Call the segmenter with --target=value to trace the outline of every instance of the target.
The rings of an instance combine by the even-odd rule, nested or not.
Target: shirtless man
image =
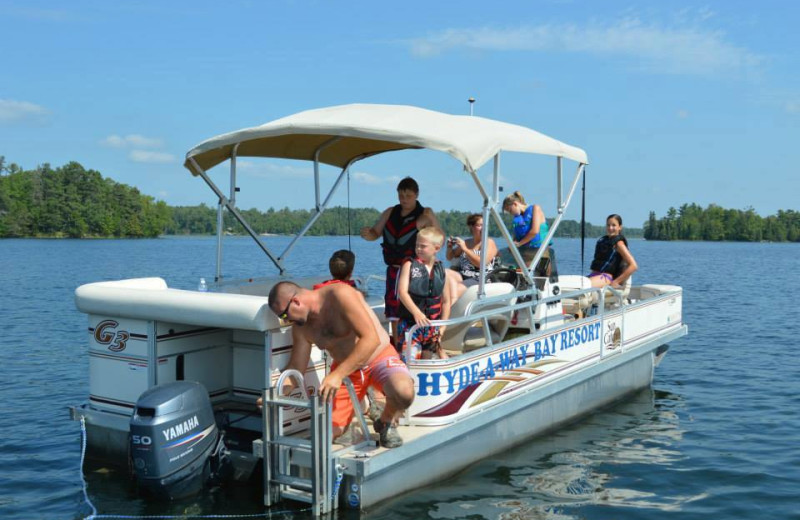
[[[375,431],[379,434],[381,447],[394,448],[403,444],[394,424],[395,418],[412,404],[414,397],[414,385],[410,373],[390,343],[388,335],[360,293],[348,285],[334,284],[311,291],[290,282],[280,282],[273,287],[269,294],[269,306],[280,319],[292,323],[293,348],[287,369],[295,369],[303,373],[309,362],[312,344],[327,350],[334,360],[330,372],[320,384],[319,391],[325,402],[333,402],[333,415],[334,437],[341,434],[351,421],[354,413],[348,393],[342,383],[344,377],[350,376],[359,400],[363,399],[368,387],[372,385],[386,394],[386,405],[379,419],[374,422]]]

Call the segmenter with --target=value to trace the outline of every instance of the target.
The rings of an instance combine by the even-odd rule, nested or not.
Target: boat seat
[[[573,297],[566,297],[562,299],[562,307],[566,313],[581,317],[585,316],[593,303],[593,293],[588,293]],[[562,295],[579,290],[591,288],[591,280],[587,277],[580,275],[559,275],[558,285]]]
[[[606,308],[613,308],[618,307],[622,304],[616,294],[610,291],[607,291],[605,297],[605,304]],[[629,276],[625,282],[622,287],[622,300],[627,301],[630,294],[632,283],[632,276]],[[595,298],[599,299],[599,295],[596,295]]]
[[[590,307],[599,303],[599,293],[595,292],[581,295],[573,298],[569,297],[562,298],[562,305],[565,312],[580,317],[587,315]],[[559,275],[559,285],[562,294],[583,289],[591,288],[591,280],[587,277],[579,275]],[[605,304],[606,308],[614,308],[620,306],[620,302],[616,294],[608,290],[605,296]],[[631,291],[632,281],[632,275],[626,281],[622,287],[622,299],[627,300]]]
[[[483,320],[477,320],[473,322],[465,322],[448,326],[440,343],[445,350],[455,355],[480,348],[486,345],[486,340],[483,328]],[[515,288],[511,283],[491,283],[485,285],[485,291],[486,297],[508,295],[508,299],[488,304],[484,306],[473,306],[474,313],[501,308],[516,303]],[[509,328],[513,312],[509,311],[492,316],[488,320],[491,337],[493,343],[501,342]],[[451,307],[450,318],[464,317],[469,304],[478,300],[478,291],[479,287],[475,285],[468,288],[465,292]]]

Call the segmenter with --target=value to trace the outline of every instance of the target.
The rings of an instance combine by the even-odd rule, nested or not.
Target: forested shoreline
[[[48,163],[27,171],[12,163],[6,166],[4,158],[0,155],[0,237],[67,237],[71,238],[128,237],[134,238],[153,237],[162,234],[171,218],[171,210],[166,203],[140,193],[138,189],[118,183],[94,170],[88,170],[75,161],[53,169]]]
[[[149,238],[166,235],[216,234],[217,209],[206,205],[170,207],[164,202],[139,192],[136,188],[121,184],[75,162],[55,168],[46,163],[32,170],[24,170],[14,163],[6,164],[4,157],[0,156],[0,238]],[[379,209],[334,207],[327,209],[307,232],[309,236],[357,235],[362,227],[373,225],[380,215]],[[271,209],[263,212],[256,209],[239,210],[255,232],[261,234],[292,235],[300,231],[310,218],[311,210]],[[436,211],[442,227],[450,235],[469,235],[466,220],[468,211]],[[579,222],[565,220],[560,224],[556,237],[579,237],[581,232]],[[245,234],[245,230],[229,211],[223,214],[223,228],[227,234]],[[605,227],[586,224],[586,234],[591,237],[602,236]],[[642,229],[626,229],[626,234],[633,237],[641,236]],[[498,236],[497,228],[492,224],[489,231]],[[504,215],[506,226],[510,225],[510,215]]]
[[[165,235],[216,234],[217,208],[205,205],[172,207],[130,186],[116,182],[75,162],[54,169],[47,163],[32,170],[24,170],[14,163],[6,164],[4,157],[0,155],[0,238],[58,237],[73,238],[150,238]],[[659,220],[652,211],[643,229],[626,226],[624,232],[630,238],[643,237],[650,240],[800,241],[800,212],[780,210],[777,215],[762,218],[751,208],[744,210],[724,209],[713,204],[704,209],[695,204],[685,204],[678,209],[672,208]],[[379,209],[334,207],[326,210],[307,232],[310,236],[357,235],[361,227],[374,224],[380,214]],[[264,211],[254,209],[240,210],[255,232],[261,234],[293,235],[300,231],[311,216],[311,210],[271,209]],[[467,212],[436,210],[437,216],[447,235],[470,235],[466,223]],[[557,230],[556,237],[581,237],[580,222],[564,219]],[[245,234],[245,230],[227,210],[223,217],[223,228],[229,234]],[[586,237],[599,237],[605,233],[604,225],[586,224]],[[496,237],[500,234],[493,222],[489,232]],[[503,215],[506,226],[510,226],[510,215]]]
[[[681,205],[678,209],[671,207],[662,219],[656,218],[655,212],[650,212],[649,218],[644,227],[644,238],[648,240],[729,241],[758,242],[762,241],[775,242],[800,242],[800,212],[792,210],[779,210],[775,216],[761,217],[751,207],[744,210],[728,209],[712,204],[705,208],[693,203]]]

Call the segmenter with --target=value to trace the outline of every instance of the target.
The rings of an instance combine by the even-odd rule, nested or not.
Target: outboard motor
[[[162,498],[174,499],[189,496],[202,490],[206,484],[216,482],[227,467],[229,461],[222,437],[215,423],[213,410],[206,389],[198,382],[180,381],[155,387],[144,392],[138,399],[130,424],[130,455],[140,489]]]

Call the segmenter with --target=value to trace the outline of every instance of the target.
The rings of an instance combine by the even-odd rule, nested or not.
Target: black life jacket
[[[437,260],[434,264],[432,271],[428,273],[426,265],[415,257],[411,262],[409,271],[410,275],[408,290],[409,294],[417,307],[430,319],[437,319],[441,316],[442,308],[442,296],[445,285],[445,272],[442,262]],[[401,302],[399,314],[400,318],[413,321],[414,317]]]
[[[383,241],[382,245],[384,261],[387,265],[402,265],[406,260],[415,256],[415,248],[417,232],[417,219],[424,212],[424,208],[417,200],[415,209],[406,216],[401,216],[402,209],[399,204],[393,208],[383,230]]]
[[[594,257],[590,269],[594,272],[599,272],[608,273],[615,277],[619,276],[622,259],[615,247],[618,242],[622,241],[627,247],[628,243],[624,236],[618,235],[614,237],[610,237],[606,235],[597,240]]]

